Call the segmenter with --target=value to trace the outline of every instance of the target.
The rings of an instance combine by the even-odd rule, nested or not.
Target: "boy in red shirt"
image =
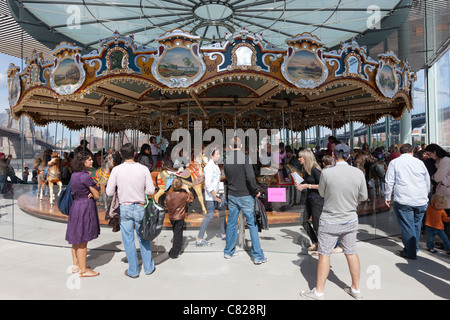
[[[436,194],[431,198],[431,203],[428,207],[426,213],[426,218],[425,222],[427,239],[427,250],[433,253],[437,252],[434,248],[434,238],[436,235],[443,241],[445,250],[447,255],[450,255],[450,242],[444,231],[444,222],[450,222],[450,217],[448,217],[444,209],[446,203],[446,199],[442,196]]]

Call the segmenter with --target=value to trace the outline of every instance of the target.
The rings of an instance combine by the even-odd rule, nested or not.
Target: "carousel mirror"
[[[38,83],[39,81],[39,70],[37,66],[33,66],[30,71],[30,81],[33,83]]]
[[[359,66],[359,62],[357,58],[353,56],[351,56],[350,58],[349,56],[347,63],[348,61],[347,69],[348,67],[348,73],[358,74],[359,72],[358,73]]]
[[[117,50],[117,51],[112,52],[110,57],[111,65],[111,70],[118,69],[122,69],[123,67],[123,61],[124,55],[122,51]]]
[[[242,46],[238,48],[235,53],[237,61],[236,65],[239,66],[250,66],[252,65],[251,60],[252,62],[252,55],[253,53],[251,49],[245,46]]]

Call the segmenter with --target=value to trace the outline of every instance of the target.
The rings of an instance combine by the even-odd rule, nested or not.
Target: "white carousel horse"
[[[55,196],[53,192],[53,185],[55,184],[59,185],[58,198],[62,190],[62,185],[60,169],[60,157],[56,152],[52,152],[51,159],[48,163],[48,169],[45,177],[43,177],[44,171],[42,171],[42,175],[39,179],[40,174],[38,172],[38,193],[40,201],[44,200],[43,199],[43,191],[46,183],[48,182],[49,186],[50,201],[50,205],[53,206],[54,202]]]

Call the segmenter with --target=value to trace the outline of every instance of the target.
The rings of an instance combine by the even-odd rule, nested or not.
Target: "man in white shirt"
[[[152,255],[150,241],[139,238],[138,231],[144,215],[146,200],[146,195],[151,195],[156,191],[148,168],[134,161],[135,151],[134,147],[130,142],[121,147],[120,151],[124,159],[123,163],[113,168],[108,181],[105,193],[109,196],[113,196],[117,186],[118,195],[120,206],[120,217],[119,219],[122,238],[129,266],[128,270],[125,271],[125,275],[136,279],[139,275],[139,268],[137,252],[135,244],[135,230],[138,237],[142,259],[142,264],[146,274],[154,273],[155,267]]]
[[[385,203],[390,208],[392,191],[394,191],[394,211],[401,229],[402,241],[405,249],[394,252],[399,256],[410,259],[417,259],[418,243],[420,236],[422,221],[428,202],[428,194],[430,190],[430,177],[428,171],[423,162],[413,156],[413,148],[411,144],[407,143],[401,146],[400,150],[401,156],[393,160],[389,163],[385,178]]]
[[[219,189],[221,174],[220,167],[216,164],[220,160],[221,150],[218,148],[213,148],[211,152],[211,157],[207,164],[203,170],[205,178],[205,200],[207,212],[202,222],[198,235],[196,246],[210,246],[210,243],[203,239],[205,231],[214,215],[216,207],[219,212],[219,221],[222,240],[224,240],[226,235],[225,226],[225,221],[226,207],[223,202],[225,200],[219,197]]]

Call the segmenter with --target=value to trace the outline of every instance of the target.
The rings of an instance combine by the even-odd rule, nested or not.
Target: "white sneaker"
[[[309,290],[311,291],[304,290],[300,292],[300,296],[301,296],[304,298],[312,300],[324,300],[324,294],[320,294],[320,295],[317,293],[315,288],[311,289],[313,290]]]
[[[236,249],[235,251],[232,255],[228,255],[224,254],[224,258],[227,259],[231,259],[233,257],[238,256],[238,252]]]
[[[359,300],[363,299],[362,298],[362,294],[359,292],[357,293],[353,292],[351,287],[348,286],[344,288],[344,291],[354,298],[354,299]]]
[[[265,257],[261,260],[253,260],[253,261],[255,265],[259,265],[267,262],[269,260],[267,259],[269,258]]]

